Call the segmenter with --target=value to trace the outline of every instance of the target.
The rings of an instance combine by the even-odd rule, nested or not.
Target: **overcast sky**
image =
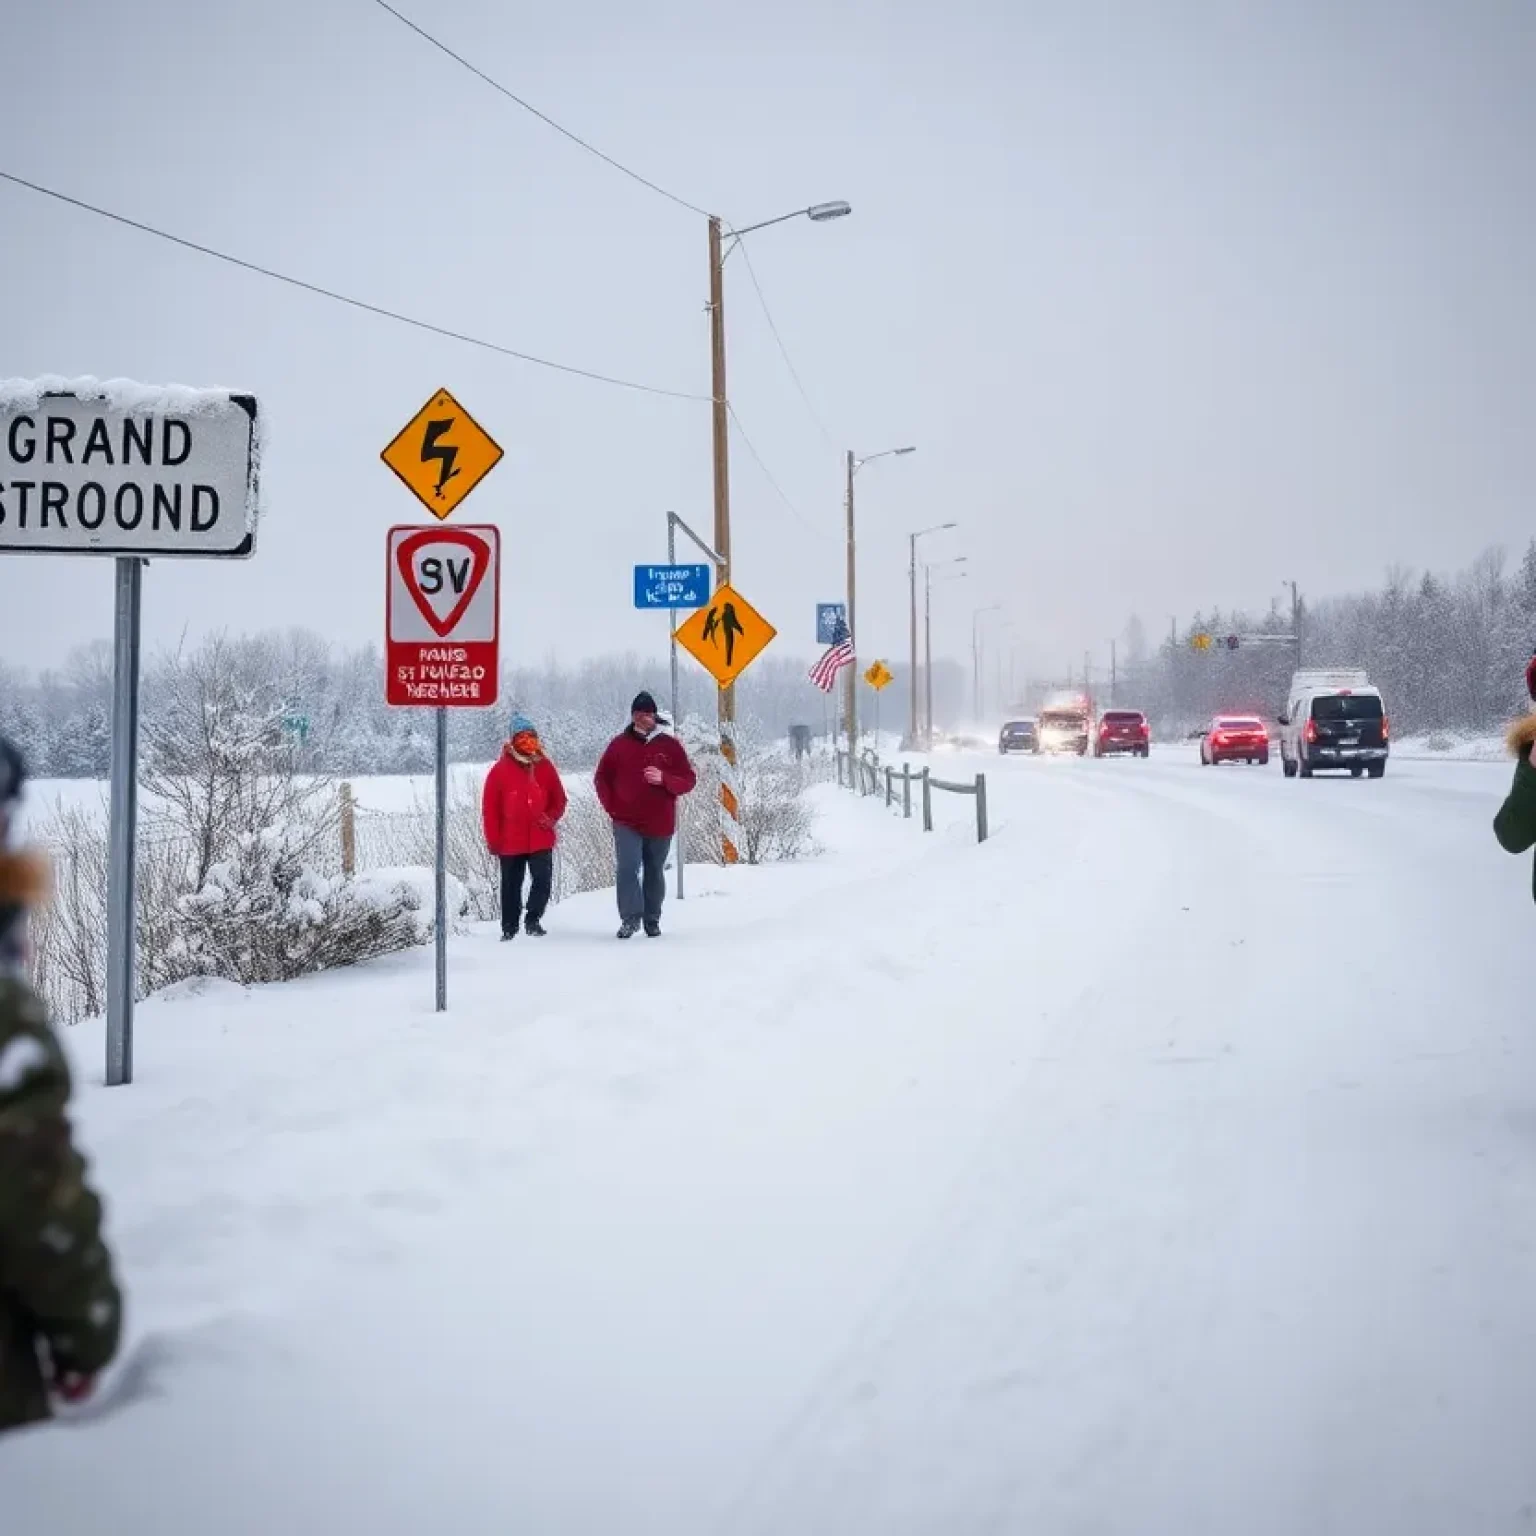
[[[1265,605],[1290,576],[1315,596],[1375,582],[1390,562],[1446,567],[1531,536],[1536,447],[1532,410],[1536,6],[1525,0],[949,0],[508,4],[503,0],[398,0],[403,11],[572,130],[686,199],[744,225],[821,199],[848,198],[855,214],[834,224],[789,223],[750,237],[757,277],[826,434],[796,392],[740,258],[727,265],[730,397],[793,512],[733,436],[736,583],[799,652],[813,651],[813,603],[843,594],[842,455],[916,442],[917,456],[869,465],[859,477],[861,654],[905,655],[907,532],[955,518],[961,529],[927,541],[931,558],[967,554],[970,578],[943,588],[935,643],[961,655],[976,606],[1004,603],[1027,663],[1057,671],[1140,613],[1154,634],[1203,603]],[[318,283],[551,358],[685,392],[708,393],[705,223],[592,158],[422,42],[371,0],[52,0],[7,7],[7,119],[0,168]],[[377,454],[437,387],[448,387],[501,440],[507,458],[456,516],[503,528],[506,641],[515,657],[659,646],[665,621],[632,611],[630,565],[664,558],[665,509],[710,527],[709,408],[572,379],[357,313],[0,184],[0,374],[87,373],[253,390],[270,417],[265,520],[252,562],[156,564],[145,577],[148,638],[293,622],[352,643],[381,638],[385,528],[422,518]],[[111,628],[110,562],[0,557],[0,654],[37,667]]]

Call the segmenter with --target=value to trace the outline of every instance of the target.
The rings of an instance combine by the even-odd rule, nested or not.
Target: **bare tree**
[[[217,862],[230,854],[238,838],[279,826],[302,827],[309,847],[333,837],[338,805],[332,784],[323,776],[300,774],[302,746],[284,723],[284,707],[260,658],[216,635],[193,653],[178,652],[159,667],[160,701],[143,731],[141,783],[146,795],[145,822],[152,835],[185,839],[190,886],[200,889]]]

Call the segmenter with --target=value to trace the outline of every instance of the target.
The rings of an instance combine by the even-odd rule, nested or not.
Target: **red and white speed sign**
[[[498,696],[500,584],[500,531],[493,525],[440,526],[398,526],[388,531],[386,590],[386,700],[390,705],[475,707],[495,704]]]

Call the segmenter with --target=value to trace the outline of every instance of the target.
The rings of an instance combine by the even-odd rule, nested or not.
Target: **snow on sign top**
[[[44,378],[0,380],[0,552],[154,557],[243,558],[255,552],[263,420],[255,396],[228,391],[150,386],[126,380]]]

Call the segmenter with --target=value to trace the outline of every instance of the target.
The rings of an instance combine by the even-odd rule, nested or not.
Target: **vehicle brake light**
[[[1306,742],[1310,744],[1316,742],[1318,737],[1317,728],[1315,720],[1309,719],[1306,723],[1304,731],[1304,738]]]
[[[1389,736],[1389,718],[1383,714],[1381,725],[1381,734],[1384,742],[1388,740]]]

